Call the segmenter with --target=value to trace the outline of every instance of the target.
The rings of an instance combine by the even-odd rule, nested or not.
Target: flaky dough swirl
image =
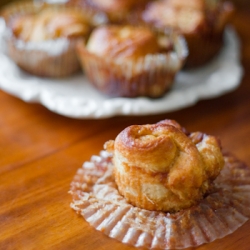
[[[172,212],[177,211],[191,206],[198,202],[209,189],[212,182],[220,172],[224,164],[224,160],[221,151],[219,142],[215,137],[198,132],[192,133],[188,133],[176,122],[172,120],[165,120],[152,125],[135,125],[128,127],[121,132],[114,141],[110,141],[105,144],[107,150],[113,152],[114,174],[119,191],[131,204],[145,209]]]

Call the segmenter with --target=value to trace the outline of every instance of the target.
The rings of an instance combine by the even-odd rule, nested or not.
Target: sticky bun
[[[150,210],[173,212],[190,207],[198,202],[208,191],[213,180],[217,177],[224,165],[224,161],[219,142],[215,137],[198,132],[186,134],[177,122],[166,120],[152,125],[134,125],[127,128],[120,133],[115,140],[107,143],[107,149],[113,151],[114,173],[116,183],[120,192],[129,202],[138,207]]]

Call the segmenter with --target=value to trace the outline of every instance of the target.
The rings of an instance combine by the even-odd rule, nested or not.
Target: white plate
[[[201,99],[212,98],[233,90],[239,85],[243,72],[240,62],[240,52],[239,40],[233,28],[227,28],[225,35],[225,45],[219,56],[208,65],[197,70],[180,72],[177,76],[173,88],[164,97],[157,99],[151,99],[142,97],[133,99],[127,98],[110,98],[101,94],[91,86],[85,76],[81,74],[68,78],[59,80],[35,77],[20,70],[4,52],[3,43],[0,39],[0,88],[5,91],[27,102],[33,102],[40,103],[53,112],[69,117],[82,119],[85,118],[101,118],[110,117],[118,115],[142,115],[157,114],[177,110],[194,104]],[[0,38],[3,37],[4,26],[4,22],[0,19]]]

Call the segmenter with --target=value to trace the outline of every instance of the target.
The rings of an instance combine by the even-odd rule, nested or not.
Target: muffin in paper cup
[[[8,5],[1,12],[6,24],[6,29],[4,37],[6,44],[7,52],[10,57],[19,67],[28,72],[35,75],[45,77],[63,77],[71,75],[75,73],[81,69],[77,56],[75,48],[77,41],[86,39],[95,24],[95,18],[92,12],[85,10],[80,10],[73,6],[67,7],[62,4],[50,4],[28,1],[26,2],[19,2]]]
[[[143,23],[159,30],[169,28],[174,29],[184,36],[187,42],[189,53],[186,61],[185,68],[191,68],[201,66],[207,63],[218,54],[223,45],[224,31],[226,26],[230,21],[234,11],[233,5],[229,2],[223,2],[219,0],[214,1],[208,0],[194,0],[190,1],[174,0],[161,0],[159,1],[154,1],[139,10],[134,11],[130,19],[132,23]]]
[[[159,211],[144,209],[131,204],[119,191],[119,185],[116,180],[114,172],[115,165],[114,160],[114,154],[106,151],[100,151],[100,156],[92,156],[90,161],[85,162],[82,167],[77,172],[71,184],[70,193],[73,199],[71,207],[85,219],[91,226],[112,238],[124,243],[137,247],[143,247],[147,249],[182,249],[190,247],[196,247],[205,243],[208,243],[232,233],[249,219],[250,215],[250,168],[230,153],[223,150],[221,154],[223,158],[224,164],[222,169],[219,174],[207,169],[210,174],[209,178],[214,174],[213,178],[218,174],[217,178],[214,179],[211,187],[197,203],[189,207],[181,209],[175,212]],[[205,140],[195,134],[194,141]]]
[[[81,42],[77,44],[77,52],[83,69],[92,85],[98,90],[106,95],[113,97],[132,97],[145,96],[155,98],[162,96],[170,89],[174,81],[176,73],[181,69],[187,55],[187,50],[185,40],[180,36],[174,33],[165,34],[164,39],[160,39],[157,34],[146,27],[135,27],[128,25],[103,25],[95,29],[90,36],[89,40],[84,43]]]

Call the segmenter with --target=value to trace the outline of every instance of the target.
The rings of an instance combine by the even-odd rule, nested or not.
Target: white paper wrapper
[[[82,167],[77,172],[72,183],[70,192],[73,196],[73,200],[71,206],[76,212],[82,215],[87,222],[92,226],[110,237],[127,244],[139,247],[163,249],[180,249],[198,246],[205,243],[208,243],[232,233],[247,221],[250,216],[250,168],[229,153],[224,153],[225,165],[219,176],[215,181],[215,190],[200,201],[198,205],[192,207],[173,214],[145,210],[130,205],[126,201],[119,193],[112,174],[112,169],[111,156],[106,151],[102,151],[99,156],[93,156],[90,162],[85,162]]]

